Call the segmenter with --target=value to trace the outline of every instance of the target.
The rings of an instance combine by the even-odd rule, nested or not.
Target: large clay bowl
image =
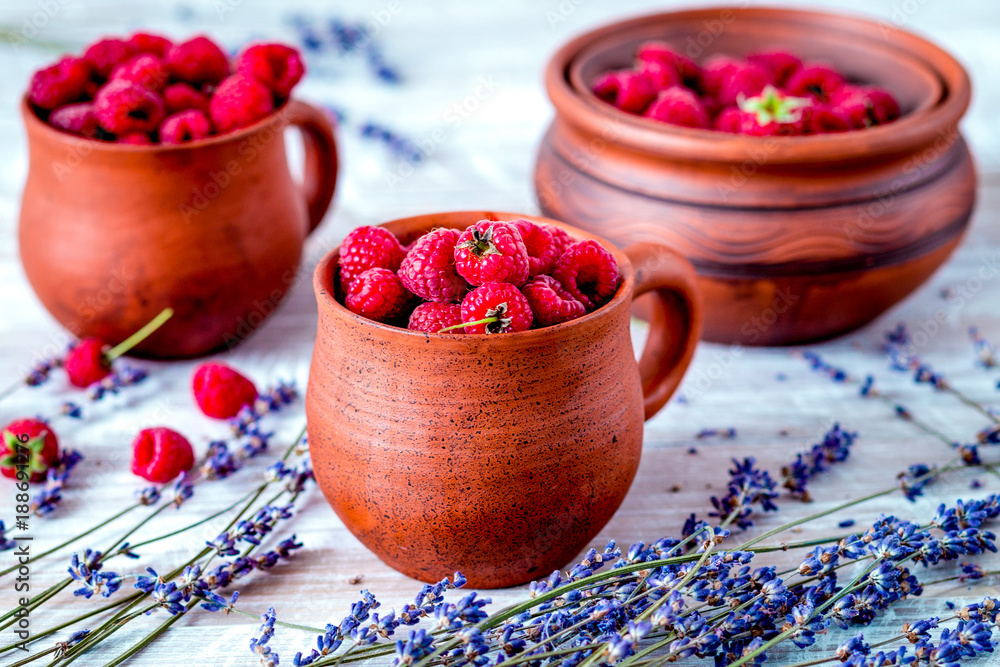
[[[473,587],[490,588],[520,584],[563,566],[587,544],[614,514],[632,482],[641,454],[643,422],[661,408],[677,386],[691,358],[700,333],[700,309],[693,269],[684,259],[660,245],[645,243],[614,251],[622,272],[622,284],[610,302],[580,319],[544,329],[497,335],[427,334],[380,324],[353,314],[339,303],[338,248],[328,253],[315,270],[314,285],[319,305],[319,325],[306,396],[308,435],[317,479],[328,501],[347,527],[384,562],[411,577],[431,582],[461,570]],[[481,219],[514,219],[517,214],[471,211],[404,218],[384,225],[405,243],[436,227],[464,228]],[[637,365],[628,331],[632,299],[645,292],[655,294],[650,342]],[[596,238],[579,230],[563,226],[577,238]]]
[[[602,27],[570,41],[553,56],[546,69],[546,86],[557,113],[539,148],[534,181],[543,213],[605,236],[621,246],[636,241],[659,241],[683,253],[697,269],[706,307],[705,339],[717,342],[772,345],[806,342],[845,333],[870,321],[923,283],[952,253],[967,226],[976,197],[973,159],[956,127],[970,100],[970,82],[963,68],[950,55],[922,38],[883,24],[835,14],[785,9],[708,8],[647,16]],[[621,112],[592,95],[588,85],[600,72],[628,65],[637,45],[649,39],[665,39],[698,60],[715,53],[741,54],[776,46],[790,49],[808,60],[829,60],[852,78],[888,88],[900,101],[904,116],[896,122],[856,132],[817,136],[761,138],[676,127]]]
[[[21,206],[19,232],[21,258],[28,280],[45,308],[76,336],[95,336],[112,345],[122,341],[168,306],[174,308],[173,318],[131,352],[138,355],[164,358],[197,356],[237,344],[251,334],[277,307],[295,279],[305,237],[320,223],[333,195],[338,167],[332,125],[322,111],[293,99],[269,117],[239,131],[188,144],[140,146],[90,140],[61,132],[43,122],[25,100],[21,113],[27,130],[30,164]],[[292,180],[287,162],[284,131],[290,124],[302,130],[306,147],[305,183],[301,185]]]

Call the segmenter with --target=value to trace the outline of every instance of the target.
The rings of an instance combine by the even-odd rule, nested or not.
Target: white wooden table
[[[342,173],[334,208],[307,246],[305,264],[309,268],[351,228],[411,214],[462,208],[537,211],[531,187],[534,150],[552,113],[541,85],[541,68],[548,54],[570,35],[609,19],[675,3],[634,1],[555,0],[479,3],[402,0],[378,37],[388,62],[396,64],[407,80],[400,86],[379,85],[358,60],[310,62],[313,73],[301,87],[301,96],[347,110],[349,122],[379,120],[429,147],[432,154],[412,173],[380,146],[361,140],[349,125],[341,133]],[[859,398],[855,387],[833,384],[784,349],[742,349],[702,344],[679,396],[647,425],[644,456],[636,481],[618,514],[594,541],[595,547],[614,537],[621,545],[677,534],[688,513],[708,514],[710,496],[723,492],[730,457],[754,456],[772,472],[813,443],[835,421],[861,433],[851,460],[814,481],[812,505],[783,498],[781,512],[764,518],[756,529],[771,527],[892,483],[896,473],[911,462],[943,462],[952,456],[942,443],[894,417],[884,404]],[[944,308],[948,320],[919,353],[969,395],[988,405],[1000,405],[996,384],[1000,373],[975,368],[967,331],[972,324],[1000,342],[1000,280],[988,280],[967,299],[943,298],[942,289],[965,286],[982,264],[1000,256],[1000,140],[995,114],[1000,101],[1000,6],[991,0],[844,0],[802,4],[865,12],[930,35],[964,61],[975,83],[974,104],[963,126],[980,166],[980,200],[970,235],[950,262],[916,294],[866,329],[816,349],[855,374],[875,373],[882,388],[955,440],[970,440],[988,421],[957,401],[890,371],[879,347],[883,332],[900,320],[915,330]],[[286,17],[295,10],[319,18],[365,19],[393,4],[376,1],[275,3],[258,0],[139,3],[122,1],[8,0],[0,6],[0,23],[21,30],[27,21],[37,28],[32,44],[15,49],[0,45],[0,148],[0,378],[13,379],[31,361],[62,348],[68,338],[33,296],[17,260],[16,221],[27,156],[16,105],[31,71],[57,55],[42,42],[64,43],[73,50],[100,35],[146,26],[180,37],[200,30],[216,35],[232,48],[253,37],[290,38]],[[55,516],[32,521],[37,546],[51,544],[130,502],[141,481],[128,472],[129,442],[139,427],[165,423],[189,435],[199,449],[226,429],[201,417],[191,400],[187,384],[195,361],[166,364],[146,363],[153,375],[147,383],[90,408],[84,424],[60,423],[63,442],[86,453]],[[273,604],[282,620],[317,625],[339,621],[362,587],[375,592],[387,610],[408,601],[420,586],[380,563],[348,533],[315,490],[303,502],[290,527],[306,545],[291,564],[240,582],[240,608],[259,613]],[[293,378],[304,389],[316,325],[315,304],[309,280],[297,282],[281,309],[258,333],[225,358],[262,384]],[[253,665],[246,643],[257,623],[237,616],[193,614],[131,662],[136,665],[180,664],[183,658],[218,665]],[[790,540],[835,533],[839,519],[856,518],[859,527],[883,511],[909,518],[929,515],[937,503],[999,491],[1000,481],[983,470],[967,470],[939,483],[914,505],[894,495],[804,528]],[[975,586],[939,586],[885,614],[885,623],[867,632],[871,640],[897,632],[902,620],[945,613],[944,602],[996,593],[995,579]],[[236,499],[257,483],[260,464],[230,480],[204,487],[185,508],[160,525],[178,526]],[[73,394],[58,375],[47,387],[20,392],[0,405],[1,419],[50,411]],[[131,565],[176,563],[220,529],[220,519]],[[77,665],[103,665],[155,624],[144,618]],[[47,627],[87,608],[67,591],[32,617],[36,629]],[[32,585],[38,590],[63,577],[70,550],[62,557],[33,566]],[[281,629],[272,644],[287,661],[314,641],[309,634]],[[300,405],[273,422],[286,442],[304,423]],[[0,518],[8,518],[14,487],[0,479]],[[735,439],[694,438],[704,428],[737,428]],[[15,597],[9,578],[0,579],[0,608],[9,608]],[[491,592],[497,606],[524,596],[522,589]],[[831,633],[818,646],[834,648],[847,633]],[[788,553],[769,561],[793,565],[801,555]],[[464,104],[475,109],[459,117],[453,107]],[[390,189],[387,174],[404,175]],[[996,569],[997,558],[978,561]]]

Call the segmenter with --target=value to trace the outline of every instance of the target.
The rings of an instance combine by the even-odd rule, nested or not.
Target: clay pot
[[[662,246],[646,243],[615,251],[623,279],[612,301],[578,320],[547,328],[509,334],[479,335],[426,334],[380,324],[351,313],[338,302],[338,250],[330,251],[314,272],[314,286],[319,304],[319,325],[306,398],[309,443],[317,480],[330,504],[347,527],[384,562],[411,577],[430,582],[460,570],[475,588],[509,587],[547,574],[571,560],[610,519],[630,487],[640,458],[643,423],[664,405],[685,372],[699,337],[702,316],[693,271],[686,261]],[[468,211],[405,218],[384,224],[405,243],[438,226],[463,229],[481,219],[516,219],[520,214]],[[650,342],[637,365],[629,334],[630,306],[637,294],[655,293]],[[571,235],[610,243],[562,224]]]
[[[199,356],[243,340],[273,312],[294,280],[305,237],[321,222],[333,195],[338,167],[332,125],[322,111],[293,99],[269,117],[252,126],[191,144],[138,146],[88,140],[56,130],[42,121],[25,101],[21,106],[28,137],[30,166],[22,201],[19,232],[21,259],[30,284],[47,310],[76,336],[95,336],[110,344],[122,341],[169,305],[176,313],[164,326],[134,349],[133,354],[161,358]],[[284,131],[290,124],[302,129],[306,148],[305,183],[293,183],[287,164]]]
[[[964,70],[950,55],[922,38],[881,23],[827,13],[784,9],[711,8],[651,15],[602,27],[570,41],[549,61],[544,78],[557,114],[539,148],[534,181],[543,213],[605,236],[621,246],[636,241],[657,241],[676,249],[696,267],[706,308],[705,339],[722,343],[787,344],[816,340],[847,332],[872,320],[924,282],[955,248],[971,216],[975,197],[975,173],[969,151],[956,127],[970,100],[970,82]],[[622,112],[593,96],[588,86],[601,72],[629,65],[639,43],[651,39],[666,40],[700,62],[714,53],[742,54],[769,48],[786,48],[808,60],[828,60],[852,78],[888,88],[900,102],[905,116],[892,123],[846,134],[761,138],[677,127]]]

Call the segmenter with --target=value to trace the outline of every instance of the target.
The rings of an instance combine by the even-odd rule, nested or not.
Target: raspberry
[[[572,320],[582,316],[586,313],[586,307],[564,288],[558,280],[548,275],[538,275],[533,278],[522,288],[522,292],[527,299],[534,316],[535,326],[544,327]]]
[[[395,272],[399,269],[405,253],[398,240],[391,232],[381,227],[364,226],[354,230],[346,236],[340,247],[339,265],[342,290],[346,291],[356,276],[371,268],[383,268]]]
[[[757,97],[741,99],[737,113],[720,121],[720,124],[735,124],[735,131],[754,136],[791,135],[804,133],[806,129],[805,112],[813,103],[810,98],[803,98],[788,96],[769,84]]]
[[[204,36],[198,36],[175,45],[166,53],[165,64],[168,71],[175,79],[195,85],[200,85],[206,83],[217,84],[227,77],[230,71],[229,61],[225,53],[215,42]]]
[[[438,333],[442,329],[461,324],[462,320],[461,305],[453,303],[444,303],[426,302],[417,306],[410,316],[407,329],[415,331]],[[452,329],[445,333],[463,334],[462,328]]]
[[[192,447],[186,438],[177,432],[165,427],[155,427],[140,431],[132,442],[133,456],[131,469],[133,473],[151,482],[162,484],[171,481],[181,473],[191,469],[194,464],[194,455]]]
[[[667,42],[655,41],[650,41],[640,45],[637,52],[637,58],[640,63],[647,62],[657,62],[674,68],[684,83],[692,87],[698,87],[702,72],[700,67],[692,60],[676,51]]]
[[[131,133],[119,137],[115,140],[118,143],[134,145],[151,145],[153,142],[149,135],[145,133]]]
[[[37,71],[33,74],[28,91],[28,98],[31,103],[43,109],[52,109],[77,100],[85,93],[90,75],[90,65],[84,60],[71,57],[65,57],[56,64]]]
[[[523,219],[511,222],[518,230],[528,253],[528,274],[529,278],[539,274],[550,274],[554,268],[556,260],[561,253],[562,245],[554,240],[548,229]]]
[[[410,296],[399,277],[390,270],[383,268],[371,268],[355,277],[346,294],[345,303],[348,309],[355,313],[372,320],[389,323],[403,315],[409,303]]]
[[[712,127],[714,130],[732,133],[740,133],[744,113],[737,107],[726,107],[718,114],[713,122]]]
[[[846,85],[833,94],[831,100],[831,107],[835,108],[847,118],[853,128],[863,128],[891,121],[899,116],[899,106],[889,93],[880,88]]]
[[[620,276],[616,260],[613,254],[595,240],[586,240],[572,244],[560,257],[553,275],[573,297],[585,305],[588,311],[592,311],[613,295],[617,289]]]
[[[171,114],[190,109],[196,109],[208,113],[209,101],[207,96],[203,95],[200,91],[188,84],[182,82],[169,85],[165,89],[163,94],[167,113]]]
[[[159,130],[160,142],[166,144],[179,144],[199,140],[211,135],[211,123],[202,111],[191,109],[168,116],[161,124]]]
[[[107,376],[111,371],[111,367],[105,355],[105,343],[97,338],[83,338],[78,341],[66,355],[63,361],[63,366],[72,385],[81,388],[85,388]]]
[[[595,95],[624,111],[638,114],[643,112],[647,105],[652,101],[656,94],[653,84],[647,77],[642,74],[628,70],[607,73],[595,82],[592,89]]]
[[[236,74],[225,79],[216,89],[209,102],[209,114],[217,131],[224,132],[248,126],[269,115],[274,109],[272,92],[259,81],[241,74]]]
[[[192,390],[198,406],[205,415],[217,419],[225,419],[236,416],[242,407],[253,403],[259,394],[253,382],[228,365],[218,362],[208,362],[199,366],[194,372],[192,382]]]
[[[702,102],[693,91],[679,86],[675,86],[660,92],[656,99],[647,109],[644,115],[645,117],[680,126],[696,128],[708,128],[710,124],[709,116]]]
[[[131,46],[123,40],[116,38],[105,38],[93,44],[87,48],[83,55],[83,59],[89,63],[94,73],[101,79],[107,79],[115,67],[129,59],[133,54]]]
[[[576,241],[565,231],[559,227],[552,225],[544,225],[544,229],[549,232],[556,247],[556,259],[558,259],[566,249]]]
[[[98,135],[98,122],[91,103],[78,103],[59,107],[50,114],[48,120],[49,124],[63,131],[95,139]]]
[[[513,284],[502,282],[488,282],[468,293],[462,302],[461,307],[462,322],[470,323],[488,319],[493,321],[465,326],[466,334],[488,334],[505,333],[528,330],[532,326],[533,315],[528,300]]]
[[[17,480],[19,468],[29,477],[18,480],[36,483],[46,480],[46,471],[59,462],[59,446],[55,433],[48,424],[39,419],[26,418],[13,421],[4,427],[0,444],[0,472],[3,476]]]
[[[118,80],[127,81],[154,91],[161,91],[166,85],[169,78],[161,60],[152,54],[145,53],[134,56],[124,63],[117,66],[112,72],[110,80]]]
[[[423,299],[434,302],[459,302],[469,289],[465,280],[456,272],[455,255],[455,247],[461,234],[457,229],[437,229],[417,239],[402,261],[398,273],[401,280],[409,291]]]
[[[281,44],[269,43],[252,45],[244,49],[237,58],[235,68],[238,72],[256,79],[265,85],[280,98],[287,98],[293,88],[305,73],[305,66],[297,49]]]
[[[851,121],[847,114],[838,109],[822,103],[817,103],[805,110],[805,124],[808,132],[819,134],[843,132],[849,131],[852,127]]]
[[[877,87],[867,87],[866,90],[868,99],[871,105],[870,113],[875,120],[876,124],[880,124],[890,122],[899,118],[901,114],[901,110],[897,101],[889,92]]]
[[[160,58],[164,58],[174,43],[170,39],[156,34],[143,32],[136,32],[130,36],[126,43],[134,53],[150,53]]]
[[[655,90],[662,90],[672,86],[683,85],[681,77],[674,66],[657,61],[651,60],[639,60],[636,65],[636,71],[645,77],[653,86]]]
[[[772,80],[770,74],[760,66],[744,63],[740,63],[739,65],[726,71],[721,77],[721,85],[716,96],[717,102],[724,106],[735,104],[740,100],[758,95]]]
[[[730,56],[721,54],[716,54],[706,60],[702,73],[702,81],[701,90],[706,96],[717,97],[723,85],[725,78],[741,66],[741,61]]]
[[[520,233],[515,226],[509,223],[486,220],[482,220],[462,233],[455,248],[455,268],[471,285],[482,285],[488,282],[505,282],[520,286],[527,280],[529,268],[528,253]]]
[[[754,53],[747,56],[747,61],[764,69],[770,74],[773,83],[777,86],[784,86],[791,76],[802,67],[802,61],[797,57],[786,51],[774,50]]]
[[[113,81],[100,88],[94,101],[94,110],[101,127],[114,134],[121,135],[139,132],[146,133],[155,130],[164,117],[164,103],[159,95],[141,86],[125,81]]]
[[[841,87],[845,84],[845,79],[840,73],[828,66],[812,64],[801,68],[790,77],[786,85],[787,92],[792,95],[810,95],[819,101],[824,103],[829,102],[831,96]]]

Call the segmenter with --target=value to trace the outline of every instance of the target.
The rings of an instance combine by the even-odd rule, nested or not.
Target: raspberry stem
[[[452,330],[469,326],[473,326],[483,324],[487,324],[497,322],[501,319],[499,316],[491,316],[480,320],[453,325],[439,330],[438,333],[443,333]]]
[[[105,357],[108,363],[123,355],[140,343],[162,326],[164,323],[172,317],[174,313],[173,309],[168,307],[162,311],[148,323],[126,339],[105,353]]]

